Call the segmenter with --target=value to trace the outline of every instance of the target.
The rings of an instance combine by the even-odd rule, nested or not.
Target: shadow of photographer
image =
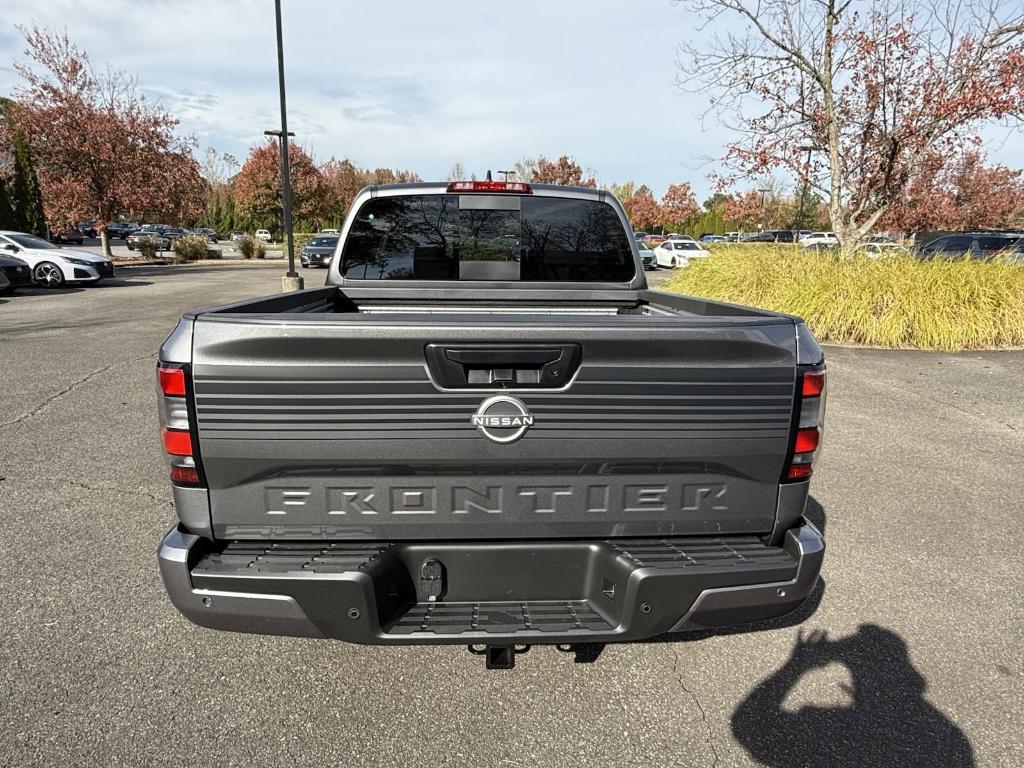
[[[736,709],[731,720],[733,734],[754,759],[768,766],[827,766],[831,768],[887,766],[941,768],[974,766],[973,748],[961,730],[923,697],[927,683],[910,661],[907,645],[899,635],[878,625],[864,624],[850,637],[831,641],[823,631],[799,637],[788,662],[757,686]],[[784,704],[807,674],[834,664],[843,665],[853,683],[842,687],[852,700],[848,706],[801,705],[793,711]]]

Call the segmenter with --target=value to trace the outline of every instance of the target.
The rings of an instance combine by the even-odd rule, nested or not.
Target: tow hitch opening
[[[486,659],[486,669],[514,669],[516,655],[528,652],[530,645],[517,646],[513,645],[492,645],[488,644],[483,646],[470,644],[468,648],[469,652],[475,655],[484,655]]]

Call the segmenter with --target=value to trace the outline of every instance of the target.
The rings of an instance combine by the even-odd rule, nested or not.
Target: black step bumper
[[[213,543],[175,526],[165,537],[158,551],[160,572],[172,603],[195,624],[216,629],[291,636],[326,637],[367,644],[538,644],[631,641],[677,631],[725,626],[778,617],[798,607],[815,587],[824,555],[824,539],[814,526],[803,519],[785,534],[780,546],[771,546],[758,537],[739,537],[540,542],[290,543],[249,542]],[[441,579],[428,585],[419,579],[425,560],[440,562]],[[433,601],[425,596],[440,591]]]

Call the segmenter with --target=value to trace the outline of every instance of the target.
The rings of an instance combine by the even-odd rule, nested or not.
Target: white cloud
[[[286,0],[283,7],[290,129],[320,157],[349,156],[362,164],[410,167],[425,177],[442,177],[456,160],[477,173],[508,165],[525,155],[570,153],[609,180],[633,178],[659,189],[676,180],[690,180],[702,188],[705,169],[694,170],[699,156],[719,153],[719,139],[704,133],[686,101],[673,90],[675,45],[687,24],[683,11],[663,0],[625,4],[591,0],[522,0],[512,5],[495,6],[466,0],[426,3],[321,2]],[[73,0],[52,0],[48,4],[7,0],[5,20],[67,30],[95,61],[139,75],[143,89],[181,117],[183,130],[197,135],[202,144],[241,155],[278,121],[274,18],[270,2],[146,2],[115,0],[87,5]],[[10,26],[0,37],[0,63],[20,57],[22,44]],[[16,75],[0,68],[0,91],[10,90]]]
[[[606,0],[524,0],[500,5],[463,0],[387,3],[352,0],[342,3],[284,0],[285,53],[290,127],[319,158],[348,156],[362,165],[413,168],[425,178],[442,178],[456,160],[475,173],[507,166],[526,155],[571,153],[583,165],[597,169],[603,181],[632,179],[661,191],[670,183],[689,180],[701,195],[708,190],[706,158],[721,155],[723,138],[719,128],[701,126],[699,98],[678,95],[674,85],[677,42],[694,28],[694,20],[668,0],[623,3]],[[24,47],[12,25],[35,22],[52,29],[65,28],[101,67],[105,63],[139,76],[143,89],[181,117],[183,130],[198,136],[200,144],[241,156],[279,122],[273,5],[267,0],[238,0],[234,2],[109,0],[86,4],[76,0],[6,0],[4,18],[10,25],[0,31],[0,93],[10,91],[17,78],[8,65]],[[1009,163],[1013,141],[994,156]]]

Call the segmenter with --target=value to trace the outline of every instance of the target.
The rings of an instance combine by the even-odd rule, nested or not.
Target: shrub
[[[308,243],[310,239],[317,236],[317,233],[295,232],[293,235],[293,246],[296,257]]]
[[[261,259],[265,257],[266,249],[264,243],[252,235],[246,234],[241,237],[237,242],[237,246],[244,259],[249,259],[256,258]]]
[[[175,240],[173,247],[173,251],[175,255],[174,262],[179,264],[191,262],[206,257],[208,245],[205,238],[199,235],[185,235]]]
[[[761,246],[713,245],[711,258],[690,260],[690,266],[671,278],[665,286],[668,290],[797,315],[804,318],[820,341],[941,350],[977,349],[1024,345],[1024,265],[1006,260],[920,260],[907,256],[885,259],[804,253],[791,246]]]
[[[148,236],[140,238],[137,242],[137,246],[141,254],[144,259],[154,259],[158,251],[157,242],[155,238]]]

